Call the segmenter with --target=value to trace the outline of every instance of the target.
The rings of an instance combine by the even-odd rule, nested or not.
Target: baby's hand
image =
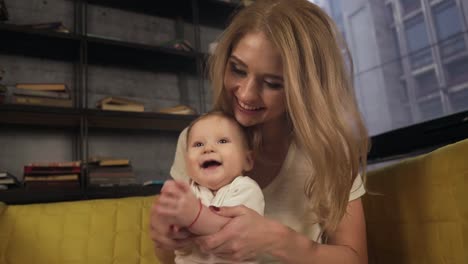
[[[166,217],[169,222],[180,227],[185,227],[190,225],[196,217],[200,209],[198,200],[191,190],[189,185],[185,182],[168,180],[170,181],[166,181],[162,189],[157,210],[160,215]]]

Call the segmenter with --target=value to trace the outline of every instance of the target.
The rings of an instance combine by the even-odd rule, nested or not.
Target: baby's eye
[[[218,143],[223,144],[225,144],[229,142],[227,139],[223,138],[224,139],[220,139],[218,142]]]
[[[193,147],[202,147],[203,145],[203,143],[199,142],[195,142],[193,145]]]

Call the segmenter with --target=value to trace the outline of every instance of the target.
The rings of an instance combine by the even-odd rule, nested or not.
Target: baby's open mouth
[[[222,163],[218,161],[214,160],[206,160],[208,161],[204,161],[201,166],[203,169],[214,168],[215,168],[219,166],[223,164]]]

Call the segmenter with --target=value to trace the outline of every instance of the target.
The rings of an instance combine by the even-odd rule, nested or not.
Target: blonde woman
[[[360,197],[365,193],[361,178],[364,174],[368,144],[367,133],[358,109],[352,86],[352,72],[346,69],[342,51],[345,47],[331,19],[317,6],[305,0],[259,0],[239,12],[221,36],[214,54],[210,59],[210,76],[214,90],[214,108],[232,114],[240,124],[251,130],[256,147],[254,167],[249,176],[257,182],[262,189],[265,199],[265,216],[261,215],[243,206],[214,208],[217,214],[231,219],[218,233],[201,237],[188,236],[182,231],[176,232],[165,225],[158,213],[157,203],[152,207],[151,226],[151,237],[155,243],[156,253],[162,261],[170,260],[173,250],[186,247],[195,242],[206,252],[235,261],[258,259],[263,263],[367,263],[367,253],[364,214]],[[187,179],[182,153],[186,143],[183,133],[179,138],[175,160],[171,170],[171,177],[180,180]]]

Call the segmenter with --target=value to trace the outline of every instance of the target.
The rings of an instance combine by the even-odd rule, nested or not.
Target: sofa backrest
[[[367,194],[363,200],[366,215],[369,256],[369,263],[423,263],[427,264],[454,263],[468,263],[468,139],[441,148],[428,154],[409,159],[368,173],[366,185],[368,192],[377,194]]]
[[[149,215],[150,207],[154,197],[131,197],[133,198],[109,199],[41,204],[3,206],[3,214],[0,214],[0,263],[7,264],[34,264],[65,263],[134,264],[149,264],[159,263],[155,257],[153,245],[149,237]]]

